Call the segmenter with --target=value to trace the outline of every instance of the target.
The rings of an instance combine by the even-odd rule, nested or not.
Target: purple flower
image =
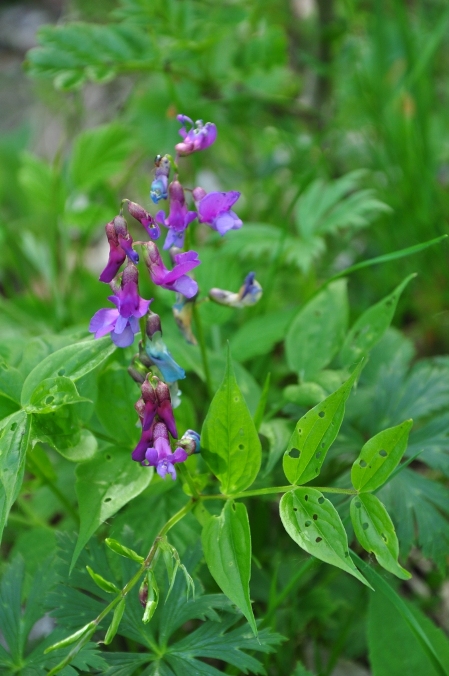
[[[155,223],[153,217],[140,205],[131,201],[127,200],[127,204],[128,210],[131,216],[138,220],[145,229],[150,238],[155,240],[159,238],[160,234],[160,230],[159,226]]]
[[[237,293],[217,288],[210,289],[209,294],[210,299],[217,303],[231,307],[238,308],[242,308],[256,304],[262,296],[263,290],[260,284],[255,278],[255,272],[250,272],[246,277],[243,284]]]
[[[157,377],[153,376],[152,380],[153,384],[146,379],[141,387],[142,398],[136,403],[136,409],[141,419],[142,427],[143,431],[150,429],[157,414],[158,417],[164,422],[173,438],[177,438],[178,435],[171,402],[170,390],[167,384],[163,382]]]
[[[215,142],[217,135],[217,130],[215,124],[208,122],[204,125],[200,119],[194,124],[190,118],[184,115],[178,115],[177,118],[182,125],[179,133],[183,139],[183,142],[179,143],[175,146],[176,151],[180,156],[185,156],[197,151],[204,150]],[[186,122],[193,126],[189,131],[186,130]]]
[[[99,338],[110,332],[114,343],[119,347],[127,347],[133,343],[135,334],[139,332],[139,324],[138,319],[145,315],[152,300],[145,300],[138,295],[138,272],[134,264],[129,263],[123,273],[120,287],[114,287],[115,294],[107,298],[116,305],[116,309],[107,308],[99,310],[92,318],[89,327],[89,331],[95,334],[95,338]]]
[[[127,224],[124,218],[120,216],[117,216],[105,226],[105,230],[110,248],[108,263],[98,279],[101,281],[107,283],[111,282],[116,275],[127,256],[133,263],[138,263],[139,257],[137,253],[132,249],[133,240],[127,229]]]
[[[183,462],[187,459],[188,455],[183,449],[179,447],[172,453],[169,441],[168,432],[164,423],[156,423],[153,435],[154,436],[153,447],[149,447],[145,454],[145,460],[142,464],[155,467],[159,476],[164,479],[168,473],[174,481],[176,478],[176,472],[174,464]]]
[[[198,212],[198,222],[208,224],[222,236],[228,231],[232,229],[240,229],[243,224],[240,218],[231,209],[240,196],[240,192],[235,191],[206,193],[202,188],[198,187],[193,190],[193,196]]]
[[[185,230],[191,222],[195,219],[197,215],[195,211],[189,211],[185,202],[185,197],[183,188],[179,181],[173,181],[168,188],[170,199],[170,208],[168,218],[165,218],[165,212],[162,210],[156,214],[155,220],[169,228],[163,249],[168,249],[173,246],[182,248],[184,244],[184,238]]]
[[[153,283],[164,288],[181,293],[188,298],[194,297],[198,290],[198,286],[196,281],[185,274],[200,264],[197,253],[192,251],[176,254],[172,257],[175,264],[173,269],[170,272],[165,266],[156,245],[152,242],[148,242],[143,246],[145,259]]]

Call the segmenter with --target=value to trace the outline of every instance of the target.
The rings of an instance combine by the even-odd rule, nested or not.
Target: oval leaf
[[[413,420],[407,420],[399,425],[385,430],[372,437],[362,448],[359,456],[352,466],[351,473],[351,478],[353,485],[356,490],[365,492],[374,490],[382,486],[399,463],[406,449],[410,430],[413,424]]]
[[[318,371],[325,367],[331,360],[341,347],[346,333],[348,322],[348,305],[346,285],[346,280],[339,280],[330,284],[321,292],[314,297],[304,306],[300,310],[293,321],[287,333],[285,345],[288,364],[291,369],[300,374],[301,379],[308,380]]]
[[[79,505],[80,519],[80,530],[71,565],[72,568],[86,543],[102,522],[114,515],[118,510],[142,492],[149,484],[153,475],[153,468],[143,467],[132,461],[128,453],[118,448],[108,448],[100,453],[92,460],[81,464],[77,467],[76,474],[77,478],[75,487]]]
[[[259,471],[261,462],[261,444],[253,420],[237,383],[232,366],[229,350],[228,351],[227,365],[224,379],[211,404],[205,421],[202,428],[201,439],[202,454],[211,470],[220,481],[222,492],[228,495],[242,491],[249,487],[255,479]]]
[[[381,338],[391,323],[395,312],[400,295],[409,282],[417,275],[415,273],[410,275],[397,286],[393,292],[371,307],[361,315],[351,328],[346,338],[339,357],[340,363],[345,366],[357,361],[368,353]]]
[[[62,406],[81,402],[90,401],[84,397],[80,396],[74,383],[70,378],[63,376],[56,376],[58,377],[44,379],[35,389],[30,398],[30,403],[26,408],[27,412],[35,412],[45,414],[56,410]]]
[[[108,336],[98,340],[87,340],[67,346],[49,355],[30,372],[23,385],[21,396],[22,405],[29,404],[33,393],[43,380],[60,376],[64,376],[74,381],[79,379],[94,369],[117,349]]]
[[[345,404],[353,385],[360,373],[362,366],[362,361],[354,371],[348,380],[336,391],[312,409],[299,420],[291,437],[283,458],[283,467],[286,477],[292,484],[305,483],[318,476],[329,448],[335,439],[337,435],[344,417]]]
[[[249,584],[251,572],[251,536],[246,506],[229,500],[225,505],[220,516],[210,518],[206,523],[202,532],[202,543],[206,562],[211,573],[218,585],[230,600],[238,606],[248,621],[255,635],[257,635],[257,628],[252,609],[249,593]]]
[[[12,505],[18,496],[22,483],[27,449],[30,437],[31,419],[24,411],[19,411],[0,421],[0,540]]]
[[[347,535],[338,513],[330,501],[326,499],[320,491],[307,487],[301,487],[284,494],[280,503],[280,514],[283,525],[290,536],[298,545],[310,554],[323,561],[339,568],[349,573],[368,586],[370,585],[356,567],[351,558],[348,547]]]
[[[412,575],[398,564],[399,546],[393,523],[386,509],[376,496],[369,494],[361,494],[351,500],[350,514],[356,537],[366,551],[375,555],[378,563],[391,573],[402,579],[409,579]]]

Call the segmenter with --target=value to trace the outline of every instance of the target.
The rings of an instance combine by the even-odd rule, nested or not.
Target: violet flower
[[[130,214],[134,218],[139,221],[144,228],[151,239],[155,240],[160,237],[160,230],[159,226],[155,223],[153,217],[140,205],[131,201],[127,200],[127,204],[128,210]]]
[[[164,423],[156,423],[153,435],[153,447],[149,447],[145,454],[145,460],[142,464],[155,467],[158,474],[163,480],[168,473],[174,481],[176,478],[176,471],[174,465],[185,461],[188,456],[184,449],[178,447],[173,454],[169,441],[168,431]]]
[[[125,220],[122,216],[117,216],[105,226],[105,230],[110,248],[108,263],[98,279],[101,281],[107,283],[111,282],[116,275],[127,256],[134,263],[138,263],[139,257],[137,253],[132,249],[133,240],[127,229],[127,224]]]
[[[175,146],[176,151],[180,156],[185,156],[197,151],[204,150],[215,142],[217,135],[216,125],[212,123],[208,122],[204,125],[201,119],[194,123],[189,117],[181,114],[177,116],[178,121],[183,125],[179,131],[179,133],[184,140]],[[186,130],[186,122],[193,126],[189,131]]]
[[[168,191],[170,199],[170,208],[168,218],[165,218],[165,212],[162,210],[157,213],[155,219],[169,229],[163,248],[168,249],[174,246],[181,248],[184,246],[184,241],[185,231],[188,226],[197,216],[196,211],[189,211],[185,202],[185,197],[182,185],[176,180],[169,185]]]
[[[146,300],[140,297],[138,291],[138,272],[134,264],[129,263],[123,273],[120,287],[113,287],[115,294],[107,298],[116,305],[116,309],[107,308],[99,310],[92,318],[89,327],[89,331],[95,334],[95,338],[99,338],[110,332],[114,343],[119,347],[127,347],[133,343],[135,334],[139,332],[139,319],[145,315],[152,300]]]
[[[198,219],[200,223],[205,223],[218,232],[222,236],[231,229],[240,229],[243,224],[240,218],[230,209],[240,197],[240,192],[235,191],[206,193],[204,189],[198,187],[194,189],[192,194],[198,211]]]
[[[173,269],[170,272],[165,266],[156,245],[152,242],[148,242],[143,246],[145,259],[153,283],[164,288],[181,293],[188,298],[194,297],[198,290],[198,286],[196,281],[185,274],[200,264],[197,253],[192,251],[176,254],[172,257],[175,264]]]

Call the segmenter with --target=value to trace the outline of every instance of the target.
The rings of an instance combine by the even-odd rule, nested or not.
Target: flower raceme
[[[173,438],[177,438],[178,434],[171,403],[170,391],[168,385],[155,376],[153,376],[150,382],[147,378],[141,386],[141,391],[142,397],[138,401],[135,406],[141,420],[142,428],[145,431],[151,428],[156,415],[164,422]]]
[[[95,338],[99,338],[110,332],[114,343],[119,347],[127,347],[133,343],[135,334],[139,332],[139,319],[146,314],[152,300],[146,300],[140,297],[138,291],[138,272],[136,267],[133,263],[129,262],[122,275],[120,284],[112,283],[111,287],[115,294],[107,298],[116,305],[116,309],[106,308],[97,311],[90,321],[89,331],[95,334]]]

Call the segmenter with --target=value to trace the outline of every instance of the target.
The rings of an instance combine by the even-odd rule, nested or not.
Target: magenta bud
[[[127,204],[128,211],[132,217],[139,221],[149,218],[148,212],[140,205],[134,202],[128,201]]]
[[[145,402],[143,398],[139,398],[139,400],[135,403],[134,407],[136,411],[139,416],[139,418],[143,418],[145,409]]]
[[[157,403],[157,396],[155,390],[152,385],[147,378],[142,384],[141,389],[142,396],[144,402],[148,402]]]
[[[124,217],[119,215],[114,218],[113,222],[115,230],[117,236],[120,236],[125,238],[128,236],[127,221],[123,218]]]
[[[207,193],[206,192],[203,188],[199,187],[196,187],[192,192],[193,201],[198,202],[201,200],[205,197]]]
[[[178,202],[184,204],[185,202],[184,189],[179,181],[175,180],[176,181],[171,182],[168,188],[169,195],[170,199]]]
[[[137,285],[138,281],[138,270],[136,266],[130,261],[129,261],[126,267],[123,272],[122,281],[122,287],[124,287],[127,283],[131,282]]]
[[[160,318],[158,314],[151,312],[147,315],[146,326],[146,334],[151,340],[153,337],[156,332],[162,333],[161,324]]]
[[[160,255],[157,247],[155,243],[151,241],[149,241],[142,246],[145,263],[149,268],[151,265],[158,264],[161,260]]]
[[[157,422],[154,427],[153,434],[153,438],[155,442],[158,438],[165,438],[163,439],[169,440],[169,436],[167,427],[166,427],[165,423],[159,422]]]
[[[155,390],[160,405],[165,401],[171,401],[170,391],[167,384],[158,379],[158,381]]]

